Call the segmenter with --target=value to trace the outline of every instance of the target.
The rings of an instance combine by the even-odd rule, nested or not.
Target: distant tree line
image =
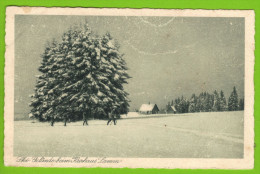
[[[219,92],[216,90],[211,94],[207,92],[203,92],[198,95],[192,94],[191,98],[189,99],[184,98],[186,97],[179,97],[174,100],[173,100],[166,105],[166,111],[169,111],[171,106],[174,106],[177,111],[177,113],[183,113],[204,112],[212,112],[229,111],[233,111],[244,110],[244,98],[238,98],[236,87],[234,87],[232,92],[231,92],[230,96],[227,101],[225,97],[224,93],[222,90]]]

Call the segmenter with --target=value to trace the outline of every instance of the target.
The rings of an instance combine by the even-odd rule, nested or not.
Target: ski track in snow
[[[206,132],[195,130],[182,128],[170,126],[167,125],[166,129],[167,128],[175,131],[189,133],[193,134],[197,136],[205,137],[213,139],[219,139],[232,142],[235,143],[243,144],[244,142],[244,140],[240,138],[237,138],[241,136],[225,133],[219,133],[217,134]],[[149,124],[145,123],[145,125],[161,128],[165,127],[164,126],[160,126],[152,124]]]
[[[147,126],[170,129],[175,131],[187,133],[202,137],[204,137],[212,139],[218,139],[226,141],[235,143],[242,144],[244,143],[243,137],[241,137],[241,136],[228,133],[213,133],[202,131],[191,129],[187,129],[174,126],[167,125],[166,128],[164,125],[160,125],[145,123],[144,122],[140,123],[135,122],[135,123],[128,122],[127,124],[123,123],[123,125],[118,124],[117,126],[130,125],[134,125],[145,126],[142,124],[145,124]],[[103,124],[99,123],[95,123],[91,125],[94,126],[92,125],[100,126],[105,125],[106,121],[105,120]],[[30,127],[44,127],[47,125],[40,125],[42,126],[36,125],[30,125]],[[63,127],[63,124],[58,123],[61,125],[55,125]],[[80,125],[69,125],[72,126],[82,126]],[[28,128],[28,124],[27,126],[23,125]],[[127,121],[125,120],[120,120],[123,121]]]

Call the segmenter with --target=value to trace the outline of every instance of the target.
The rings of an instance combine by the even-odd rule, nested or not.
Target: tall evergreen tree
[[[197,98],[195,94],[194,93],[191,97],[190,101],[189,102],[189,107],[188,112],[195,112],[198,110],[196,108]]]
[[[207,93],[207,112],[211,112],[213,110],[214,100],[214,94],[211,94]]]
[[[181,100],[178,96],[177,100],[176,98],[174,102],[176,103],[174,105],[176,110],[177,110],[178,113],[182,113],[182,109],[180,104]]]
[[[200,112],[207,112],[211,110],[212,101],[208,93],[206,92],[202,92],[199,96],[199,100],[200,106],[199,108]]]
[[[204,103],[203,105],[204,101],[204,97],[203,93],[199,93],[201,94],[198,96],[197,106],[198,112],[204,112]]]
[[[220,111],[220,100],[218,92],[215,90],[213,94],[213,99],[214,97],[213,101],[214,99],[212,110],[215,111]]]
[[[226,99],[224,95],[224,93],[221,89],[220,96],[220,111],[224,111],[227,110],[226,101]]]
[[[189,109],[189,101],[187,100],[182,96],[178,105],[179,111],[181,113],[187,113]]]
[[[32,95],[31,107],[32,106],[31,114],[40,120],[47,120],[55,118],[63,119],[69,117],[76,120],[82,118],[83,112],[90,117],[102,118],[107,116],[107,113],[114,109],[119,113],[123,113],[128,112],[128,103],[127,94],[124,90],[123,86],[130,77],[127,73],[126,63],[123,58],[123,55],[119,53],[119,46],[109,33],[101,37],[94,35],[87,24],[72,28],[63,34],[61,43],[53,42],[50,46],[46,47],[44,54],[42,56],[42,63],[38,70],[43,74],[38,77],[34,95]]]
[[[234,87],[232,92],[231,93],[231,94],[228,101],[228,110],[230,111],[234,111],[238,110],[238,97],[237,92],[235,87]]]
[[[165,110],[166,112],[170,111],[171,107],[171,105],[169,101],[168,104],[166,106]]]

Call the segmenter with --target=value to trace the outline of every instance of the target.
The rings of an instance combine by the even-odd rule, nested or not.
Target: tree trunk
[[[67,117],[65,117],[64,122],[64,126],[66,126],[67,121]]]
[[[52,116],[51,121],[51,126],[54,126],[54,118]]]

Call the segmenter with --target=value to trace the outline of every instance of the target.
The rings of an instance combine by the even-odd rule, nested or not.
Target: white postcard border
[[[255,46],[254,37],[255,15],[253,10],[192,10],[188,9],[184,10],[162,9],[133,9],[99,8],[64,8],[26,7],[7,7],[6,12],[6,32],[5,75],[5,101],[4,114],[5,128],[4,132],[5,136],[4,141],[4,165],[9,166],[40,167],[102,167],[121,168],[125,167],[134,168],[171,168],[208,169],[212,168],[219,169],[252,169],[254,166],[254,52]],[[81,157],[83,162],[69,162],[74,158],[64,158],[54,157],[41,157],[50,162],[33,162],[34,157],[28,157],[23,159],[13,156],[14,119],[14,35],[14,17],[19,14],[22,15],[70,15],[115,16],[161,16],[204,17],[245,17],[245,99],[244,122],[244,159],[220,159],[198,158],[109,158]],[[27,159],[31,161],[26,162]]]

